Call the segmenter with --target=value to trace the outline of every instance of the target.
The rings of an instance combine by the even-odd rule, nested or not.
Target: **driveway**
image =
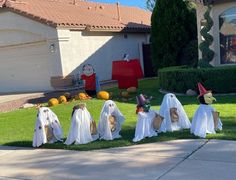
[[[108,179],[127,180],[131,179],[154,180],[207,180],[211,179],[218,180],[222,180],[235,179],[236,175],[236,141],[227,141],[198,139],[196,140],[179,140],[138,145],[126,147],[108,149],[91,151],[74,151],[66,150],[38,149],[0,146],[0,178],[5,179],[67,179],[89,179],[104,180]]]

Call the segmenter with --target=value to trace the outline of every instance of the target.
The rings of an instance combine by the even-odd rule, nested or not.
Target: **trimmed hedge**
[[[197,87],[197,83],[200,81],[207,90],[211,90],[215,93],[225,93],[236,92],[236,66],[231,65],[233,66],[222,67],[208,68],[203,68],[199,69],[189,68],[185,66],[171,67],[161,69],[158,71],[158,75],[161,89],[166,90],[171,92],[182,93],[186,93],[187,89],[192,89],[196,91],[198,91]]]

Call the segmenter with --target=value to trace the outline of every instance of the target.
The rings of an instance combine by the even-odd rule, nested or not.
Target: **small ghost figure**
[[[200,105],[196,111],[192,120],[191,133],[197,136],[204,138],[206,137],[206,134],[214,134],[216,133],[215,130],[222,130],[222,123],[219,117],[219,112],[215,111],[215,109],[210,105],[216,100],[213,96],[211,91],[207,91],[202,85],[201,83],[198,83],[198,86],[200,94],[199,93],[198,99],[200,103]]]
[[[111,140],[122,137],[121,136],[119,133],[120,133],[122,124],[123,123],[125,119],[123,115],[118,108],[115,103],[111,100],[107,100],[104,104],[102,110],[100,114],[100,117],[98,125],[98,132],[101,140],[102,139],[107,140]]]
[[[81,75],[81,79],[85,81],[85,91],[89,96],[93,96],[97,94],[96,93],[100,91],[100,86],[99,82],[98,77],[95,72],[93,66],[90,64],[85,64],[82,69],[83,70],[83,74]]]
[[[86,144],[93,141],[97,139],[98,137],[96,130],[96,124],[94,120],[92,118],[89,112],[86,107],[86,104],[81,103],[73,108],[71,125],[69,133],[67,138],[65,142],[66,145],[69,145],[73,143],[78,144]]]
[[[61,126],[58,118],[55,113],[52,112],[51,109],[50,109],[46,107],[40,107],[38,111],[37,117],[35,125],[33,141],[33,147],[38,147],[46,143],[53,143],[57,141],[62,141],[63,134]]]
[[[168,131],[170,132],[177,131],[183,129],[189,129],[191,126],[191,124],[183,107],[179,100],[178,100],[174,94],[170,93],[169,93],[164,96],[162,103],[160,107],[159,113],[164,119],[162,123],[160,128],[160,132],[164,132]]]
[[[135,136],[133,140],[133,142],[137,142],[147,137],[151,137],[156,136],[158,135],[156,131],[158,127],[154,125],[157,125],[155,119],[158,115],[157,112],[154,111],[150,109],[151,105],[150,104],[150,100],[145,98],[143,94],[140,94],[140,95],[136,97],[137,103],[137,107],[136,112],[138,115],[138,119],[136,125],[135,132]],[[154,122],[155,121],[155,124]]]

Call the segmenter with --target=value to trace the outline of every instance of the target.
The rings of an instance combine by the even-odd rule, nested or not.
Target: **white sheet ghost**
[[[152,110],[149,110],[149,112],[139,112],[138,115],[138,119],[136,125],[135,134],[135,138],[134,136],[133,142],[137,142],[147,137],[151,137],[156,136],[158,135],[154,128],[153,127],[153,119],[155,118],[156,114],[156,112]]]
[[[98,135],[91,135],[90,127],[91,123],[93,120],[89,112],[85,106],[83,108],[79,108],[74,110],[72,117],[71,125],[69,133],[67,138],[65,142],[65,144],[69,145],[73,143],[78,144],[86,144],[95,140],[98,138]]]
[[[216,133],[215,130],[222,130],[222,123],[220,119],[221,118],[218,118],[218,122],[216,126],[215,126],[214,122],[213,113],[211,112],[215,112],[215,109],[210,105],[202,104],[201,103],[199,107],[196,111],[192,120],[191,133],[197,136],[204,138],[206,137],[206,134],[214,134]]]
[[[120,138],[121,137],[119,133],[120,133],[122,124],[124,122],[125,118],[112,100],[107,100],[109,101],[105,101],[102,110],[100,114],[100,117],[98,125],[98,130],[100,138],[101,139],[108,140],[112,140],[116,138]]]
[[[164,96],[162,103],[160,107],[159,113],[164,119],[161,125],[161,127],[159,131],[162,132],[170,131],[170,132],[179,130],[183,129],[187,129],[191,127],[191,124],[182,105],[173,93],[169,93]]]
[[[40,107],[42,108],[39,108],[35,125],[33,141],[33,147],[38,147],[46,143],[53,143],[57,141],[62,141],[63,134],[61,126],[59,121],[58,118],[55,113],[52,112],[49,108],[45,107]]]

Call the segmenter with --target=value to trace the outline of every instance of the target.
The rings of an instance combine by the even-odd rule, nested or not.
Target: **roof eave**
[[[25,17],[38,22],[55,28],[58,26],[56,22],[51,21],[32,14],[27,13],[23,11],[20,11],[20,10],[9,7],[4,7],[4,9],[5,9],[12,12]]]
[[[151,27],[145,27],[147,28],[139,27],[127,27],[123,26],[125,27],[115,26],[102,26],[104,27],[96,26],[88,26],[84,29],[87,31],[92,32],[118,32],[135,33],[150,33],[151,31]]]

